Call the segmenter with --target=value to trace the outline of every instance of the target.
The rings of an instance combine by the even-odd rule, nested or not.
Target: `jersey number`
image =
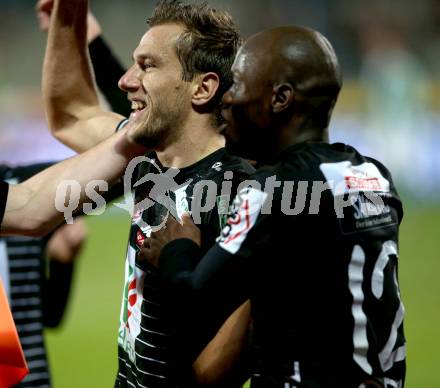
[[[405,344],[394,350],[398,335],[398,330],[403,321],[404,312],[404,308],[400,298],[399,286],[398,286],[396,265],[386,266],[390,261],[390,256],[395,256],[397,261],[397,247],[395,241],[386,241],[383,245],[380,253],[376,260],[373,271],[371,275],[371,282],[369,277],[364,277],[365,253],[360,245],[354,246],[348,271],[349,287],[351,293],[353,297],[352,314],[354,319],[353,341],[354,349],[353,359],[365,372],[371,375],[373,371],[372,367],[367,357],[369,345],[367,334],[367,322],[371,323],[379,318],[385,319],[381,317],[380,311],[376,312],[376,317],[364,309],[364,289],[373,296],[373,300],[380,301],[384,299],[383,296],[385,286],[390,286],[385,281],[386,275],[390,273],[390,267],[392,272],[391,292],[392,298],[388,298],[390,294],[387,291],[388,299],[396,301],[398,306],[391,324],[389,336],[382,349],[377,355],[380,366],[383,372],[392,368],[395,362],[404,360],[406,352]],[[367,321],[367,314],[370,319]]]

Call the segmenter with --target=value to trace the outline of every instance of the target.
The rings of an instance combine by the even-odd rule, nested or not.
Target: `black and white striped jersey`
[[[226,225],[215,245],[195,264],[193,257],[200,257],[198,246],[192,241],[183,239],[172,242],[163,248],[159,262],[159,276],[175,294],[176,303],[182,306],[192,306],[193,315],[185,314],[183,307],[180,319],[187,322],[186,327],[209,325],[205,317],[225,317],[246,299],[250,297],[253,322],[252,329],[253,387],[275,388],[296,387],[313,388],[403,387],[405,378],[406,343],[403,330],[404,307],[401,301],[398,280],[398,230],[403,214],[401,203],[388,170],[376,160],[363,156],[351,147],[343,144],[303,143],[291,147],[282,153],[274,164],[259,169],[252,177],[254,184],[238,193]]]
[[[4,270],[2,276],[9,299],[12,313],[22,347],[29,369],[29,375],[17,386],[22,387],[50,387],[50,380],[48,364],[43,334],[42,297],[44,277],[44,263],[43,256],[45,241],[39,238],[17,237],[5,237],[0,239],[0,259]]]
[[[181,169],[175,177],[172,169],[163,169],[152,154],[153,161],[145,161],[138,165],[138,179],[149,178],[134,189],[135,203],[143,201],[153,201],[145,203],[144,210],[135,212],[132,221],[125,267],[125,283],[120,318],[118,340],[119,367],[115,387],[174,387],[178,379],[178,369],[185,369],[182,364],[176,366],[174,357],[177,337],[183,329],[178,321],[173,319],[173,311],[169,309],[168,291],[158,277],[156,269],[146,262],[137,260],[137,253],[145,238],[156,228],[160,228],[167,216],[179,217],[185,212],[200,213],[200,226],[202,230],[203,249],[206,250],[215,243],[215,239],[225,222],[230,200],[235,195],[238,184],[247,178],[254,170],[248,163],[239,158],[229,156],[224,149],[220,149],[191,166]],[[155,187],[154,176],[159,176],[159,170],[173,177],[174,185],[167,188],[168,192],[169,207],[159,193],[154,194]],[[191,366],[191,360],[211,338],[214,333],[199,333],[199,339],[194,339],[194,349],[186,361],[186,366]],[[204,186],[206,190],[197,191],[207,179],[213,183]],[[200,207],[208,204],[209,210],[204,211]],[[199,197],[201,193],[201,202],[197,202]]]
[[[56,309],[60,308],[57,293],[65,295],[64,289],[51,290],[51,284],[46,276],[46,263],[44,255],[45,248],[48,238],[37,238],[8,236],[0,238],[0,274],[9,300],[12,313],[22,347],[29,369],[29,373],[17,387],[50,387],[50,375],[43,333],[46,322],[53,327],[53,322],[58,320],[61,315]],[[0,166],[0,178],[12,184],[19,183],[53,164],[54,163],[43,163],[18,167]],[[55,267],[51,265],[51,275],[58,277],[57,282],[58,286],[69,289],[72,266],[69,265],[66,273],[66,265],[57,273],[52,273]],[[64,311],[64,300],[61,309]],[[58,303],[53,303],[54,299]]]

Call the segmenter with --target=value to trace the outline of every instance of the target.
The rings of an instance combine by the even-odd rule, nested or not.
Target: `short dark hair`
[[[186,28],[176,43],[176,52],[183,69],[183,79],[188,82],[193,80],[196,75],[212,71],[218,75],[220,82],[219,88],[211,103],[220,121],[220,104],[223,94],[229,89],[232,84],[231,68],[237,51],[242,42],[239,32],[230,14],[226,11],[213,8],[207,2],[187,4],[177,0],[162,0],[156,6],[152,15],[148,20],[149,26],[152,27],[167,23],[180,23]]]

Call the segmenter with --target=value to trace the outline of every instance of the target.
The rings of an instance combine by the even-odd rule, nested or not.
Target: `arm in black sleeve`
[[[159,272],[162,278],[170,287],[181,306],[197,306],[207,316],[209,311],[219,319],[223,315],[223,322],[233,310],[250,297],[250,278],[266,253],[269,254],[270,240],[277,222],[272,215],[261,214],[261,210],[268,194],[252,188],[244,188],[235,198],[227,223],[215,245],[202,257],[201,250],[196,243],[187,239],[179,239],[172,241],[163,247],[159,259]]]
[[[183,355],[182,359],[189,359],[200,350],[199,344],[211,338],[230,314],[251,296],[251,282],[260,265],[269,254],[270,240],[274,227],[273,216],[260,214],[267,194],[255,189],[244,189],[237,195],[226,225],[217,243],[200,259],[202,250],[193,241],[186,239],[177,239],[164,246],[159,257],[159,274],[167,285],[170,301],[175,304],[173,310],[176,315],[173,319],[179,322],[179,329],[184,328],[183,335],[176,353],[188,351],[193,353]]]
[[[64,314],[71,288],[74,265],[73,263],[62,263],[54,260],[49,260],[49,277],[45,282],[43,289],[42,307],[43,313],[43,326],[52,328],[57,327],[60,323]]]
[[[249,287],[245,260],[231,254],[216,245],[209,250],[197,265],[202,252],[198,245],[188,239],[179,239],[168,244],[162,251],[159,261],[159,269],[161,276],[168,284],[169,300],[175,306],[172,310],[175,315],[173,319],[179,322],[179,332],[176,337],[176,353],[181,360],[194,360],[204,347],[215,334],[228,317],[245,301],[249,298]]]
[[[163,279],[169,284],[178,289],[185,289],[203,293],[208,291],[213,292],[213,297],[223,292],[224,287],[231,288],[237,286],[229,282],[234,279],[239,281],[245,273],[244,262],[237,256],[233,255],[221,248],[216,243],[200,260],[201,254],[201,249],[196,243],[188,239],[179,239],[168,243],[162,250],[159,260],[159,271]],[[217,289],[213,286],[217,283]]]
[[[79,258],[83,247],[87,239],[87,229],[83,220],[77,218],[72,225],[66,225],[61,227],[52,234],[48,239],[45,250],[49,265],[49,272],[45,279],[43,286],[43,321],[45,326],[52,327],[58,326],[64,314],[71,289],[74,264]]]
[[[98,37],[89,44],[89,51],[94,71],[97,84],[103,94],[110,105],[113,111],[126,117],[130,116],[131,108],[130,104],[127,98],[126,93],[119,89],[118,84],[119,80],[125,72],[124,68],[114,55],[102,37]]]

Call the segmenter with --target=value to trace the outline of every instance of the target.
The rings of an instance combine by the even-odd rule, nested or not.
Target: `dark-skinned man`
[[[405,375],[405,340],[403,332],[403,310],[397,278],[397,250],[398,228],[403,215],[402,206],[388,170],[376,160],[363,156],[347,144],[328,144],[328,125],[342,82],[337,58],[331,45],[321,34],[306,28],[291,26],[264,31],[250,38],[239,51],[233,65],[234,83],[224,97],[225,135],[230,146],[240,155],[257,160],[261,166],[253,176],[254,181],[237,195],[226,226],[216,244],[200,260],[199,231],[187,214],[181,225],[170,218],[165,229],[155,233],[144,244],[144,253],[159,269],[161,276],[172,285],[180,307],[180,317],[195,327],[219,321],[250,296],[253,322],[252,332],[253,374],[251,387],[403,387]]]

